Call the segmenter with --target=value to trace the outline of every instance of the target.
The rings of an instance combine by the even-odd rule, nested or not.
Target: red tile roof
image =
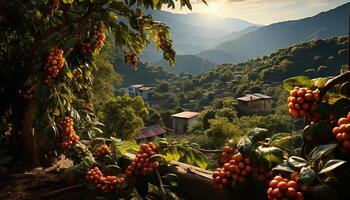
[[[137,138],[137,139],[141,139],[148,138],[161,135],[165,133],[166,133],[166,129],[165,131],[160,125],[156,125],[148,127],[147,127],[140,129],[140,133]]]
[[[172,117],[178,118],[182,118],[189,119],[197,116],[201,113],[196,112],[192,112],[186,111],[184,112],[183,112],[172,115]]]

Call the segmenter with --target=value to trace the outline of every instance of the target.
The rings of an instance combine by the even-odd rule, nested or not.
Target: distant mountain
[[[173,67],[168,66],[168,64],[163,60],[158,61],[155,65],[164,66],[167,71],[179,74],[179,73],[183,73],[198,74],[200,73],[208,70],[215,66],[216,66],[216,64],[206,60],[194,55],[178,55],[176,58],[176,65]]]
[[[314,16],[298,20],[287,21],[273,24],[263,27],[253,32],[246,34],[235,40],[226,41],[211,49],[202,52],[198,54],[200,56],[211,61],[220,63],[237,63],[252,58],[268,54],[282,48],[295,44],[315,39],[323,39],[337,36],[348,35],[349,23],[348,18],[350,7],[350,2],[334,9],[320,13]],[[218,51],[225,52],[224,56],[221,56],[220,61],[217,59],[212,59]]]
[[[223,63],[223,60],[227,60],[227,58],[229,58],[235,60],[240,60],[248,57],[242,54],[240,55],[233,55],[227,52],[221,50],[209,49],[210,50],[203,51],[196,55],[199,57],[208,60],[212,62],[219,63]]]
[[[219,38],[219,39],[215,42],[219,44],[224,42],[226,41],[235,40],[246,34],[251,33],[249,32],[253,32],[257,30],[262,27],[264,26],[253,25],[255,26],[250,26],[246,28],[245,28],[242,30],[233,32],[229,34]]]
[[[207,14],[192,13],[190,14],[176,14],[164,11],[154,10],[145,10],[145,14],[152,14],[154,19],[166,23],[171,29],[172,37],[175,49],[178,55],[191,54],[196,54],[204,50],[215,46],[221,42],[220,38],[233,33],[255,25],[243,20],[231,18],[222,18]],[[154,62],[159,60],[163,57],[156,49],[154,45],[150,45],[145,51],[141,58],[148,62]]]
[[[176,75],[167,71],[162,67],[156,67],[147,63],[139,62],[137,66],[137,70],[135,71],[131,69],[130,65],[125,63],[122,59],[118,59],[115,64],[115,70],[120,74],[123,79],[123,81],[122,85],[125,86],[138,83],[143,84],[147,84],[151,85],[155,84],[158,80],[168,80],[175,76]]]

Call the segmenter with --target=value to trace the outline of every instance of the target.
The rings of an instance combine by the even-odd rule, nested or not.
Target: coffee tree
[[[142,9],[159,9],[163,6],[175,8],[176,1],[170,0],[149,1],[89,0],[26,0],[24,1],[3,1],[0,6],[1,39],[0,43],[1,105],[0,111],[2,116],[9,112],[8,119],[12,127],[9,146],[15,157],[20,156],[23,163],[37,165],[44,157],[49,158],[64,146],[69,147],[80,139],[75,136],[75,130],[82,130],[77,121],[86,120],[86,115],[90,119],[97,120],[89,99],[94,77],[94,70],[98,68],[94,60],[105,45],[114,45],[120,52],[125,54],[126,61],[135,69],[138,60],[137,55],[153,40],[158,48],[163,51],[163,57],[173,66],[175,59],[175,52],[172,46],[169,29],[165,24],[153,20],[151,15],[144,15]],[[187,0],[179,0],[180,6],[185,6],[191,9],[191,3]]]
[[[265,196],[270,199],[347,199],[349,193],[345,186],[350,183],[348,173],[350,168],[348,164],[350,152],[349,147],[350,137],[350,72],[346,71],[335,77],[328,77],[312,79],[302,76],[290,78],[284,81],[283,86],[291,95],[287,98],[289,113],[293,119],[304,119],[305,126],[301,134],[297,133],[283,133],[272,135],[265,129],[256,128],[252,130],[238,142],[237,146],[224,148],[221,159],[223,167],[216,169],[213,175],[213,185],[219,192],[229,187],[240,189],[254,188],[264,188],[266,192],[259,197]]]

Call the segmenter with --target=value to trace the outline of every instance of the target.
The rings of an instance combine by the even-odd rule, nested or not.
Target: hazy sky
[[[331,9],[350,1],[348,0],[206,0],[210,6],[207,6],[197,0],[191,0],[193,7],[192,12],[207,13],[222,17],[238,18],[246,20],[254,23],[267,25],[276,22],[294,19],[298,19],[314,15],[320,12]],[[191,12],[185,7],[181,9],[170,10],[171,12],[182,13]]]

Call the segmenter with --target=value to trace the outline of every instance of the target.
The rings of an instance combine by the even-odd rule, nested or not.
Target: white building
[[[176,133],[186,133],[189,126],[198,120],[199,116],[200,113],[196,112],[191,112],[185,111],[187,112],[183,112],[172,115],[173,129],[175,132]]]
[[[130,87],[124,88],[123,87],[123,91],[133,97],[137,96],[141,96],[145,100],[149,98],[149,95],[153,88],[154,87],[150,87],[143,84],[136,84],[132,85],[128,86]]]

